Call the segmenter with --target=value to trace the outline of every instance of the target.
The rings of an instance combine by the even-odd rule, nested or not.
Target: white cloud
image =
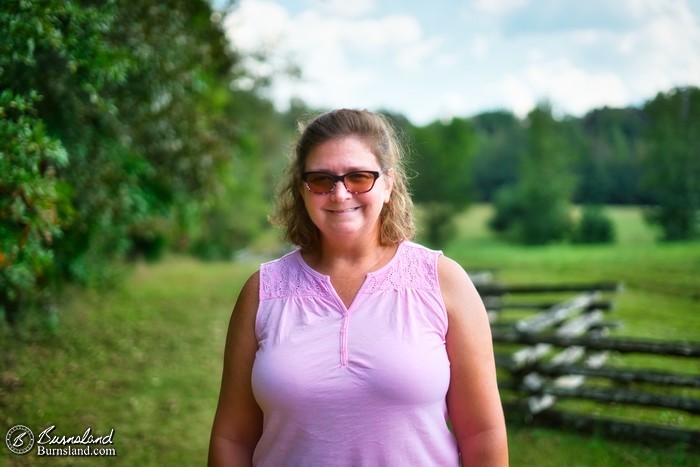
[[[290,26],[290,19],[286,10],[276,2],[263,0],[243,0],[237,8],[234,14],[228,15],[224,21],[224,25],[235,46],[245,51],[250,51],[278,47],[286,35]]]
[[[268,59],[252,63],[250,69],[261,74],[273,74],[291,61],[302,67],[303,79],[299,81],[275,74],[271,96],[279,108],[284,109],[291,97],[298,96],[315,107],[353,106],[400,111],[420,125],[446,115],[466,115],[506,107],[524,116],[539,100],[547,97],[560,112],[581,114],[594,107],[634,105],[676,85],[700,84],[700,27],[686,0],[589,0],[583,3],[570,0],[473,0],[462,5],[400,2],[395,6],[374,0],[343,1],[339,0],[243,0],[226,20],[227,33],[243,52],[268,52]]]
[[[571,34],[572,41],[576,44],[588,46],[599,44],[601,39],[601,34],[598,30],[592,29],[580,29],[572,31]]]
[[[420,70],[426,66],[426,62],[434,58],[441,47],[443,41],[439,38],[435,37],[424,41],[418,40],[406,47],[402,47],[398,49],[395,61],[396,65],[401,69],[407,71],[416,71]]]
[[[656,15],[636,29],[620,34],[616,41],[618,45],[615,49],[629,79],[628,86],[637,101],[652,97],[657,91],[665,91],[676,85],[700,84],[700,29],[690,10],[681,2],[670,2],[666,5],[659,5],[651,1],[647,1],[654,4]]]
[[[593,108],[605,105],[624,106],[629,97],[620,77],[610,72],[591,73],[577,67],[566,58],[539,63],[532,63],[525,68],[505,76],[500,85],[504,92],[507,106],[517,114],[522,116],[529,112],[539,101],[548,100],[554,105],[555,110],[568,114],[581,115]]]
[[[284,77],[277,77],[272,96],[279,107],[284,108],[291,97],[299,96],[312,105],[323,106],[346,105],[353,100],[362,101],[359,96],[368,95],[368,88],[382,85],[386,80],[379,68],[388,66],[408,73],[425,68],[426,62],[445,55],[439,53],[443,40],[439,37],[426,37],[421,25],[415,17],[403,13],[372,17],[361,16],[375,7],[372,1],[364,1],[352,11],[347,10],[346,2],[318,2],[294,15],[279,5],[266,0],[243,0],[226,21],[227,32],[234,43],[246,52],[269,51],[268,60],[274,63],[294,61],[302,68],[303,78],[299,83]],[[389,105],[379,102],[375,105]]]
[[[521,9],[529,3],[528,0],[473,0],[472,3],[474,9],[478,12],[497,16],[505,14],[515,10]]]
[[[484,35],[476,35],[473,40],[472,45],[472,52],[473,56],[477,59],[482,59],[486,58],[489,54],[490,50],[490,41],[488,37]]]
[[[373,11],[376,6],[374,0],[354,0],[350,1],[346,0],[319,0],[314,3],[322,13],[350,18],[362,16]]]

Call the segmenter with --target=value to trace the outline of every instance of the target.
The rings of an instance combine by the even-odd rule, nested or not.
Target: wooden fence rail
[[[507,414],[521,416],[532,422],[556,423],[561,426],[641,439],[651,436],[655,439],[685,443],[700,448],[700,374],[677,371],[678,362],[686,362],[685,367],[700,368],[692,363],[700,357],[700,342],[610,337],[608,332],[619,323],[605,320],[613,308],[613,295],[623,290],[619,283],[531,285],[509,286],[485,281],[476,284],[489,312],[499,374],[499,386],[512,395],[504,404]],[[621,357],[630,353],[672,359],[664,368],[634,368],[608,364],[611,355]],[[691,421],[687,425],[652,423],[634,419],[634,406],[687,414],[676,418]],[[572,411],[559,402],[565,400],[580,400],[600,406],[594,412],[607,413],[609,406],[629,408],[622,419]],[[503,318],[512,310],[521,316],[510,322]],[[523,295],[530,297],[545,294],[546,300],[522,300]],[[570,295],[559,301],[553,301],[551,297],[557,294]],[[533,314],[522,317],[528,311]]]
[[[617,338],[608,338],[592,336],[577,337],[529,334],[513,332],[493,332],[494,342],[527,344],[531,345],[544,343],[559,347],[582,346],[590,350],[610,350],[622,353],[643,353],[696,358],[700,357],[700,343],[685,341],[664,341],[649,339]]]

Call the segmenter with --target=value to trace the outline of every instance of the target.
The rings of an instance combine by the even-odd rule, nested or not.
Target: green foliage
[[[652,201],[650,196],[640,184],[642,169],[640,160],[644,145],[642,140],[645,117],[641,109],[633,108],[613,109],[607,108],[593,110],[581,119],[580,124],[585,138],[580,145],[581,156],[575,166],[578,184],[575,196],[576,201],[582,203],[642,204]]]
[[[578,222],[573,232],[572,239],[575,243],[612,243],[615,239],[615,229],[611,218],[605,214],[601,206],[589,205],[584,207],[581,218]]]
[[[496,193],[494,201],[494,213],[492,218],[487,222],[490,229],[500,234],[506,234],[512,230],[515,223],[525,215],[525,208],[521,194],[518,185],[513,184],[504,187]]]
[[[466,119],[454,118],[446,123],[438,121],[424,127],[413,128],[411,136],[415,151],[415,159],[410,167],[418,174],[412,181],[412,186],[416,202],[421,203],[435,202],[442,203],[447,203],[457,208],[462,208],[468,205],[473,199],[473,178],[471,172],[474,149],[474,135],[471,123]]]
[[[570,228],[569,205],[574,185],[570,167],[572,160],[572,149],[566,125],[554,119],[549,106],[545,104],[537,107],[528,116],[526,131],[526,149],[520,160],[517,185],[504,188],[505,192],[497,195],[495,217],[490,223],[493,229],[520,243],[531,244],[543,244],[565,238]]]
[[[453,238],[457,233],[457,229],[454,218],[458,212],[452,204],[432,202],[421,205],[419,222],[421,227],[419,233],[420,237],[420,241],[433,248],[439,249],[445,247],[449,240]]]
[[[0,306],[10,321],[23,310],[41,304],[66,282],[99,284],[115,276],[117,262],[126,256],[156,259],[172,244],[184,249],[198,239],[188,235],[194,232],[215,242],[224,240],[195,227],[202,218],[231,214],[239,199],[246,199],[240,211],[253,226],[264,220],[265,198],[261,191],[248,191],[244,185],[259,186],[265,170],[256,168],[255,158],[261,148],[245,143],[240,122],[246,112],[254,112],[228,88],[242,70],[227,45],[223,31],[208,2],[176,0],[158,3],[141,0],[127,3],[107,0],[98,6],[78,1],[49,0],[42,2],[14,2],[0,11],[0,79],[2,119],[1,204],[0,259]],[[236,240],[241,243],[251,236],[249,232]]]
[[[200,258],[207,260],[229,260],[233,258],[235,252],[250,244],[252,240],[260,234],[266,224],[265,219],[259,214],[270,211],[263,192],[267,186],[264,182],[264,176],[259,171],[259,167],[244,160],[240,160],[236,167],[237,172],[248,174],[245,178],[237,177],[233,169],[224,180],[224,189],[216,199],[200,213],[198,226],[200,230],[193,240],[190,251]]]
[[[657,199],[657,205],[648,210],[648,220],[662,227],[664,240],[688,240],[700,237],[700,158],[697,153],[700,146],[700,88],[678,88],[666,93],[660,93],[652,100],[646,103],[644,110],[649,118],[649,126],[647,134],[648,149],[645,160],[645,182]]]
[[[476,139],[474,166],[474,182],[477,195],[480,201],[489,202],[494,200],[499,189],[507,185],[515,184],[518,177],[518,161],[525,146],[525,132],[520,120],[510,112],[500,111],[483,113],[473,117],[472,121],[475,129]]]
[[[69,217],[69,210],[65,209],[61,183],[56,176],[56,169],[67,164],[67,154],[60,142],[48,136],[44,124],[36,117],[35,104],[38,99],[37,93],[30,93],[27,97],[17,96],[7,89],[0,94],[0,217],[3,221],[0,225],[0,315],[11,323],[16,323],[19,318],[21,307],[25,303],[41,307],[48,299],[56,262],[50,246],[61,236],[61,226]],[[35,289],[42,293],[32,293]]]
[[[560,122],[565,130],[564,135],[578,156],[570,165],[576,179],[573,199],[578,203],[647,204],[653,201],[652,195],[640,183],[643,170],[641,159],[644,148],[643,134],[646,117],[641,109],[631,107],[618,109],[605,107],[593,110],[580,119],[568,118]],[[481,201],[489,202],[494,200],[496,192],[504,186],[516,183],[519,177],[518,172],[519,161],[527,145],[525,132],[528,120],[522,121],[508,111],[495,111],[478,114],[471,118],[476,138],[473,174],[477,198]]]
[[[393,118],[410,138],[415,152],[415,159],[411,161],[410,170],[415,171],[416,175],[411,181],[415,201],[425,208],[422,217],[422,236],[427,244],[437,248],[444,246],[455,232],[453,216],[456,211],[470,204],[473,198],[473,177],[471,171],[473,158],[474,140],[473,128],[469,120],[454,118],[448,122],[437,121],[424,127],[413,127],[406,120],[394,115]]]

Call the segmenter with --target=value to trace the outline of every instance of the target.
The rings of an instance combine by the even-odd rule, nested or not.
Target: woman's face
[[[313,149],[308,155],[306,161],[305,172],[325,172],[335,175],[342,175],[356,171],[375,171],[380,173],[372,189],[366,193],[354,194],[348,191],[341,180],[336,183],[332,192],[327,194],[317,194],[310,191],[305,185],[301,187],[302,195],[308,214],[323,236],[334,239],[345,238],[349,241],[354,239],[369,238],[379,238],[380,227],[379,218],[383,205],[389,201],[392,185],[391,177],[384,174],[375,156],[360,138],[347,137],[322,143]]]

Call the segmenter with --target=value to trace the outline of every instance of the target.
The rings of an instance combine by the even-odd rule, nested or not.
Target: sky
[[[241,0],[223,22],[232,45],[249,57],[262,52],[268,58],[262,62],[249,58],[246,66],[260,76],[274,76],[268,95],[279,110],[286,110],[291,98],[300,98],[313,108],[353,107],[401,113],[418,125],[453,117],[468,117],[486,111],[509,110],[522,117],[540,102],[547,100],[558,115],[582,116],[593,108],[639,106],[656,95],[677,86],[700,85],[700,0],[295,0]],[[300,79],[279,72],[296,65],[302,73]],[[245,88],[251,83],[243,79],[235,85]]]

